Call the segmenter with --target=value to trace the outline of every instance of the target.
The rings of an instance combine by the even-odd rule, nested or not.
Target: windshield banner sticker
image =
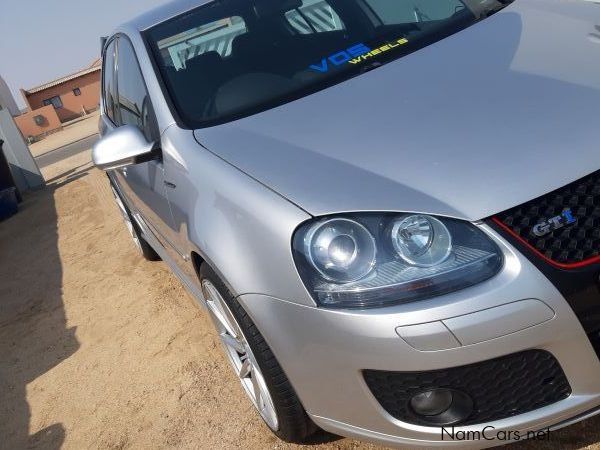
[[[371,48],[362,43],[355,45],[321,60],[319,64],[310,65],[309,68],[320,73],[328,73],[332,67],[337,67],[348,63],[356,65],[361,63],[369,59],[391,50],[397,47],[407,44],[409,41],[405,38],[401,38],[383,45],[374,49]]]

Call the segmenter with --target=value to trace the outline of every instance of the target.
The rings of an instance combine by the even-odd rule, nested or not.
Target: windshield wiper
[[[384,62],[377,61],[373,61],[373,62],[361,66],[359,72],[359,74],[363,74],[371,71],[383,66]]]
[[[502,10],[507,6],[516,0],[496,0],[496,4],[495,5],[484,8],[479,17],[480,20],[489,17],[494,14]]]

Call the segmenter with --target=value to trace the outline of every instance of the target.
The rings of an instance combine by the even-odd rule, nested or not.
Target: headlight
[[[392,225],[391,234],[392,243],[396,251],[401,258],[409,264],[420,267],[433,267],[445,261],[450,255],[452,248],[452,238],[446,226],[439,220],[434,218],[421,215],[411,215],[395,220]]]
[[[362,214],[352,216],[318,219],[302,225],[296,232],[293,241],[294,257],[301,277],[318,304],[328,307],[347,308],[362,308],[377,307],[419,300],[445,294],[474,285],[490,278],[499,272],[503,263],[502,254],[494,242],[475,226],[466,222],[417,214]]]
[[[335,282],[351,282],[364,278],[372,271],[376,261],[376,244],[374,238],[366,228],[357,222],[345,219],[332,219],[314,224],[308,231],[304,240],[304,252],[310,263],[325,279]]]

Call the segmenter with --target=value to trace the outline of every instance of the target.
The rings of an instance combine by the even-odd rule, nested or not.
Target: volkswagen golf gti
[[[600,414],[600,4],[577,0],[177,0],[122,25],[103,42],[101,139],[93,149],[94,164],[107,172],[115,199],[138,249],[146,259],[164,261],[211,316],[226,355],[245,392],[268,427],[285,442],[305,442],[317,429],[391,446],[480,448],[558,428]]]

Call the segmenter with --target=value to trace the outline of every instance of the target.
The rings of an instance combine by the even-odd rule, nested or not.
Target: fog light
[[[410,401],[411,406],[415,413],[421,416],[429,417],[433,416],[437,416],[447,411],[451,407],[453,400],[453,395],[452,391],[445,389],[435,389],[415,395]]]
[[[423,424],[430,426],[441,426],[459,424],[469,418],[474,410],[474,406],[472,398],[464,392],[458,390],[447,388],[434,388],[414,395],[409,402],[409,406],[416,419]]]

